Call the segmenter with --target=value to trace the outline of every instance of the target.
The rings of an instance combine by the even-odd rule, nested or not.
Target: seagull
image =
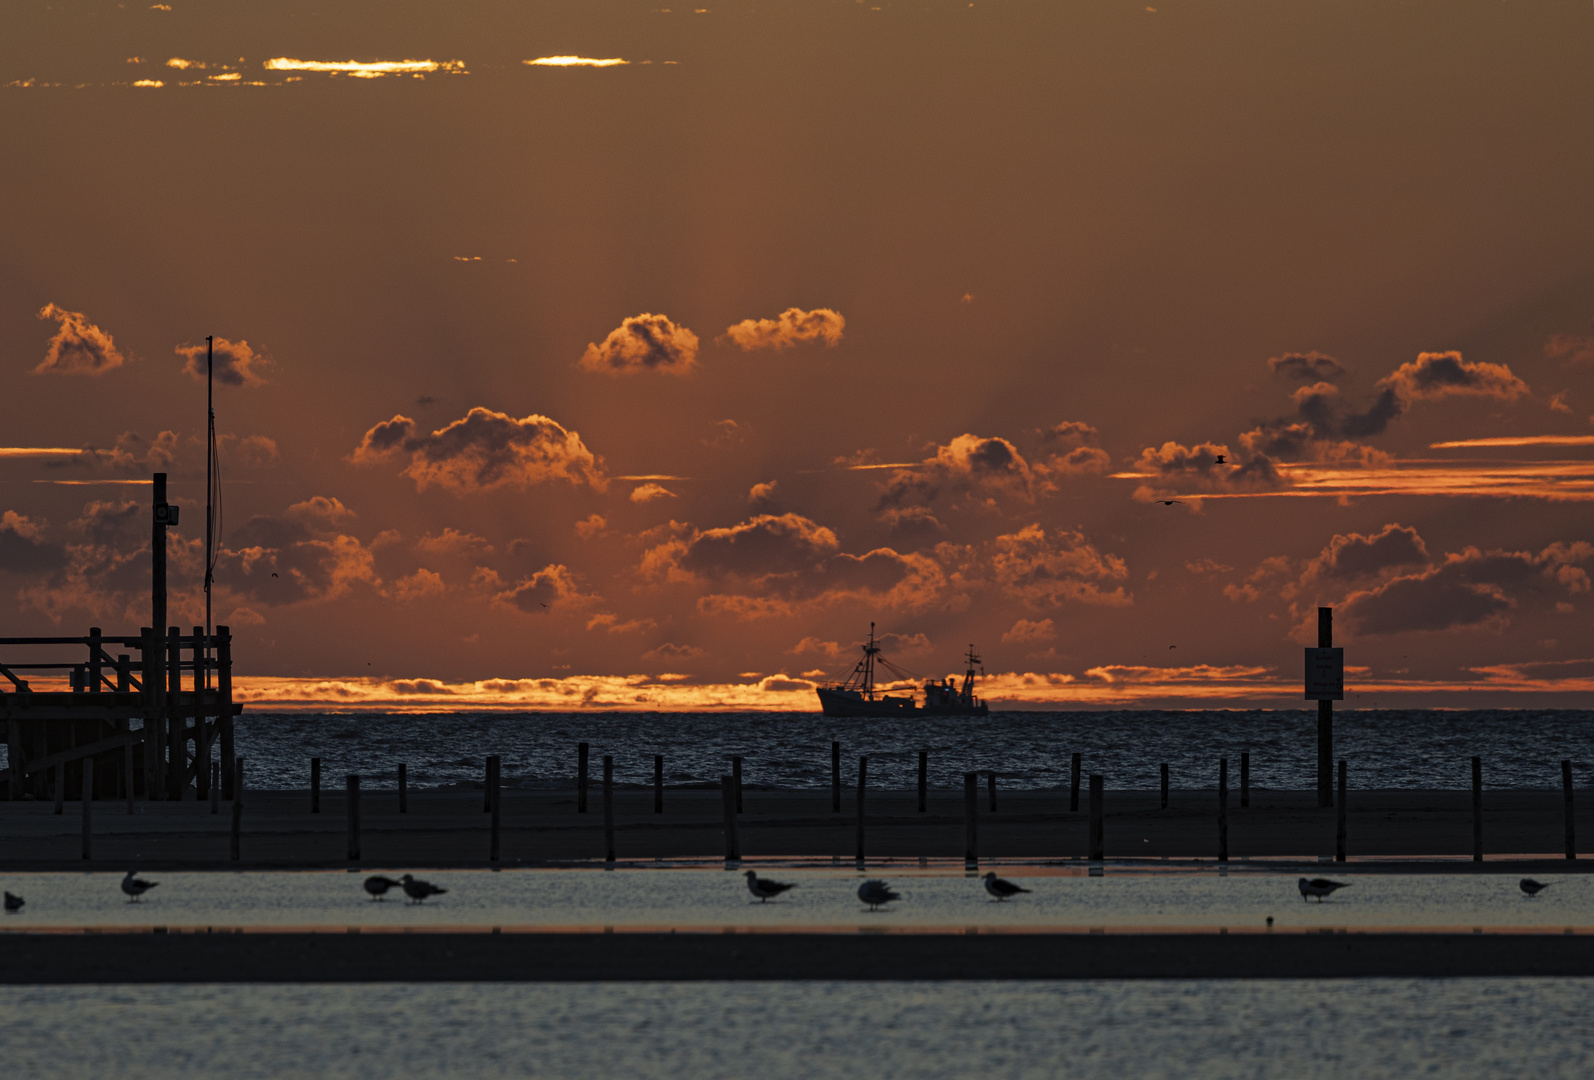
[[[4,907],[7,914],[15,914],[21,909],[25,902],[24,899],[5,890],[4,895]]]
[[[1174,499],[1168,500],[1161,500],[1163,505],[1169,505],[1182,504],[1180,500]]]
[[[1342,883],[1322,878],[1307,879],[1303,877],[1298,880],[1298,888],[1304,900],[1315,895],[1320,901],[1340,888],[1347,887],[1351,883]]]
[[[432,885],[428,882],[415,879],[409,874],[404,874],[400,882],[404,892],[416,903],[421,903],[429,896],[447,893],[446,889]]]
[[[998,878],[995,872],[991,871],[983,875],[984,889],[999,902],[1020,894],[1029,893],[1032,891],[1004,879]]]
[[[1221,454],[1216,456],[1215,461],[1216,464],[1226,464],[1226,456]]]
[[[863,882],[860,886],[857,894],[860,900],[869,906],[870,911],[876,910],[881,906],[890,902],[900,899],[900,894],[891,889],[885,881],[875,879],[871,879]]]
[[[759,878],[754,870],[749,870],[744,873],[749,891],[763,902],[775,897],[796,886],[792,883],[783,883],[765,878]]]
[[[121,883],[121,889],[129,898],[129,902],[136,902],[143,893],[154,887],[159,883],[137,878],[134,870],[129,870]]]
[[[373,900],[382,900],[386,892],[393,887],[403,885],[400,881],[380,875],[374,875],[365,879],[363,883],[364,890],[369,894]]]
[[[1549,887],[1552,883],[1542,883],[1530,878],[1524,878],[1519,881],[1519,886],[1522,892],[1530,897],[1534,897],[1541,891]]]

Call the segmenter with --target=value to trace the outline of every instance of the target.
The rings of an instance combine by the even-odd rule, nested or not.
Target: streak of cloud
[[[398,61],[334,61],[302,60],[278,56],[264,62],[263,67],[271,71],[301,71],[343,74],[358,78],[378,78],[391,75],[413,75],[440,72],[455,74],[467,74],[464,62],[459,60],[440,61],[407,59]]]
[[[521,62],[527,66],[564,68],[569,67],[582,67],[603,68],[628,65],[630,61],[620,58],[610,58],[600,59],[569,55],[542,57]]]
[[[1535,446],[1539,445],[1560,446],[1571,446],[1594,445],[1594,436],[1562,436],[1544,435],[1542,436],[1508,436],[1446,441],[1429,444],[1431,449],[1445,449]]]

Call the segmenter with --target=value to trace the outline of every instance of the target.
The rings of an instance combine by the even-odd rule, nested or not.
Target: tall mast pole
[[[215,453],[215,421],[213,403],[213,335],[207,335],[207,412],[208,416],[206,460],[207,513],[205,537],[205,571],[204,576],[205,610],[205,640],[203,644],[204,672],[202,683],[204,688],[209,689],[211,646],[211,587],[212,583],[214,511],[213,504],[214,486],[212,470]]]

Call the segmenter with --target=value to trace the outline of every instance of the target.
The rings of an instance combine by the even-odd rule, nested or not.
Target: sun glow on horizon
[[[620,58],[608,58],[600,59],[569,55],[558,55],[522,61],[527,66],[562,67],[593,67],[602,68],[628,65],[630,61]]]
[[[466,73],[463,60],[442,61],[405,59],[400,61],[318,61],[279,57],[266,60],[263,68],[274,71],[306,71],[348,75],[361,78],[376,78],[393,75],[434,73],[438,71],[461,74]]]

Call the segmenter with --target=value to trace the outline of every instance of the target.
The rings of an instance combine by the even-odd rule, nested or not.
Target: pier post
[[[1318,701],[1318,740],[1317,783],[1319,806],[1325,808],[1333,806],[1332,778],[1333,762],[1333,701],[1324,699]],[[1318,648],[1332,648],[1332,607],[1320,607],[1318,609]]]
[[[484,760],[483,813],[491,813],[493,800],[493,774],[494,756],[488,755]]]
[[[662,815],[664,811],[663,801],[664,789],[664,776],[663,755],[654,755],[654,813]]]
[[[140,645],[141,710],[143,722],[144,796],[147,801],[157,801],[163,788],[160,764],[162,757],[160,742],[162,706],[160,698],[161,667],[158,657],[157,638],[152,627],[142,627]]]
[[[742,776],[742,757],[738,755],[732,755],[732,771],[735,794],[735,807],[738,814],[743,813]]]
[[[361,780],[358,774],[346,774],[346,806],[347,860],[355,863],[361,859],[361,819],[360,808]]]
[[[398,793],[398,813],[407,815],[407,763],[400,762],[397,767]]]
[[[82,779],[82,859],[89,861],[92,857],[92,807],[93,797],[94,763],[92,755],[83,758]]]
[[[232,861],[238,861],[241,857],[241,827],[244,798],[244,758],[236,757],[233,764],[233,795],[231,813],[231,830],[230,857]]]
[[[974,772],[964,773],[965,863],[965,868],[973,868],[978,866],[978,842],[977,819],[978,795],[978,774]]]
[[[927,813],[927,790],[928,754],[927,750],[920,750],[918,758],[918,802],[917,813]]]
[[[997,812],[997,775],[995,770],[990,770],[987,774],[988,798],[988,808],[991,813]]]
[[[187,726],[181,703],[181,629],[175,625],[167,628],[166,650],[167,706],[168,737],[167,744],[168,758],[166,774],[168,800],[180,801],[186,788]]]
[[[311,814],[320,814],[321,761],[320,757],[312,757],[310,761],[311,771],[310,810]],[[236,791],[233,796],[236,800]]]
[[[1338,763],[1338,793],[1335,862],[1347,862],[1346,840],[1347,836],[1347,760],[1341,759]]]
[[[129,815],[134,814],[134,758],[133,745],[129,737],[131,732],[131,721],[124,718],[118,722],[118,732],[128,741],[123,745],[122,764],[122,782],[126,803],[126,810]],[[129,654],[119,654],[117,658],[117,689],[119,693],[130,693],[132,685],[131,659]]]
[[[211,815],[219,815],[219,809],[222,784],[222,770],[219,762],[215,762],[210,765],[211,780],[210,793]]]
[[[1572,765],[1571,761],[1563,759],[1560,764],[1563,784],[1563,802],[1565,845],[1565,856],[1568,861],[1577,859],[1576,851]]]
[[[167,501],[167,473],[152,473],[151,625],[143,630],[143,681],[145,696],[145,792],[147,801],[155,801],[166,798],[167,782],[165,765],[166,747],[166,718],[164,637],[167,624],[167,531],[171,509]]]
[[[1240,805],[1241,809],[1250,808],[1250,767],[1249,752],[1242,752],[1240,759],[1240,779],[1241,784]]]
[[[89,658],[87,668],[89,679],[89,685],[86,689],[90,692],[97,693],[102,692],[102,667],[101,658],[103,650],[103,633],[100,627],[90,627],[88,637]]]
[[[577,812],[583,814],[587,813],[588,769],[589,755],[589,744],[581,741],[578,745],[578,775]]]
[[[1070,797],[1069,808],[1070,812],[1077,812],[1079,808],[1079,801],[1082,766],[1082,753],[1076,752],[1071,756]]]
[[[500,862],[501,844],[502,800],[501,793],[501,759],[497,754],[488,757],[487,797],[490,804],[490,839],[489,862]]]
[[[839,742],[832,741],[831,750],[832,811],[839,814],[841,807],[841,747]]]
[[[193,646],[191,654],[193,666],[192,686],[193,694],[193,770],[196,801],[208,799],[209,786],[211,742],[208,736],[206,720],[208,712],[204,699],[207,678],[205,649],[205,627],[196,625],[193,629]]]
[[[733,778],[727,775],[721,775],[720,780],[724,826],[725,860],[727,864],[740,862],[739,840],[737,832],[737,823],[734,804]]]
[[[1101,774],[1092,774],[1089,778],[1089,802],[1090,812],[1089,835],[1089,860],[1101,862],[1104,858],[1104,780]]]
[[[234,721],[231,640],[230,627],[226,625],[217,625],[212,639],[216,650],[217,691],[219,702],[218,720],[220,747],[219,758],[222,763],[232,761],[236,751]],[[222,798],[230,800],[234,797],[230,772],[224,767],[219,771],[222,778],[221,791]]]
[[[859,866],[863,865],[865,858],[865,799],[866,795],[868,756],[861,756],[859,760],[856,799],[856,860]]]
[[[1161,800],[1160,805],[1161,809],[1167,810],[1169,803],[1169,765],[1166,763],[1161,763],[1160,770]]]
[[[1473,862],[1483,862],[1482,778],[1481,757],[1475,756],[1471,758],[1472,781],[1473,836]]]
[[[1221,758],[1218,791],[1218,829],[1219,833],[1218,862],[1228,862],[1228,797],[1229,793],[1228,774],[1228,758]]]
[[[605,847],[605,861],[611,864],[616,861],[615,840],[613,775],[614,769],[613,757],[606,754],[603,758],[603,804]]]

